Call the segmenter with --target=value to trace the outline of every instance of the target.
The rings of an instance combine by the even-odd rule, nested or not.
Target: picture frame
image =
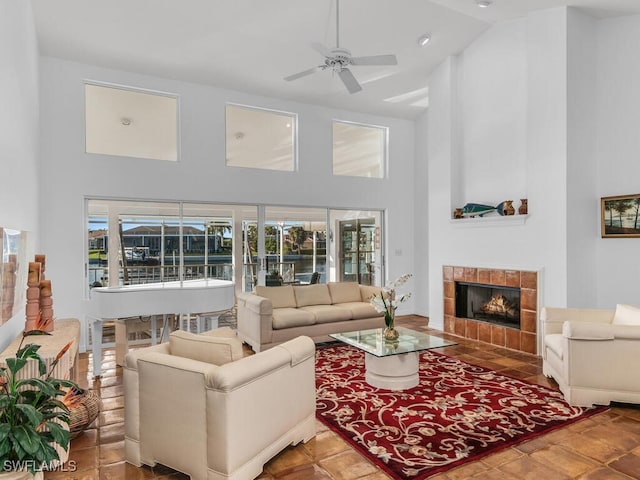
[[[633,194],[631,195],[624,195],[604,197],[601,198],[601,234],[602,238],[627,238],[640,237],[640,194]]]

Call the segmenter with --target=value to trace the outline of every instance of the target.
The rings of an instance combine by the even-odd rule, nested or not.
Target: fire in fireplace
[[[520,328],[520,288],[471,283],[467,282],[455,282],[455,313],[457,318],[467,318],[513,328]]]

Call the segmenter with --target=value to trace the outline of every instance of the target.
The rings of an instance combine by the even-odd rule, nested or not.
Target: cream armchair
[[[242,354],[242,345],[232,332],[228,338],[173,332],[168,343],[131,352],[126,356],[124,370],[125,404],[125,456],[127,461],[137,466],[163,464],[184,473],[197,480],[245,480],[257,477],[262,471],[265,463],[288,445],[307,441],[315,435],[315,344],[309,337],[299,337],[270,350],[238,359]],[[209,355],[208,360],[215,360],[218,365],[186,356]],[[211,358],[212,352],[217,349],[216,358]]]
[[[555,379],[567,402],[576,406],[609,405],[611,401],[630,403],[640,403],[640,324],[640,308],[619,304],[615,310],[580,309],[572,308],[543,308],[541,315],[544,335],[543,358],[543,371],[544,375]]]

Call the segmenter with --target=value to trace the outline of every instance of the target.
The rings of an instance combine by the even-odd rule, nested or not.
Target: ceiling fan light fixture
[[[476,3],[479,8],[487,8],[494,2],[491,0],[476,0]]]
[[[423,47],[427,45],[431,40],[431,35],[429,34],[422,34],[417,40],[417,44],[421,47]]]

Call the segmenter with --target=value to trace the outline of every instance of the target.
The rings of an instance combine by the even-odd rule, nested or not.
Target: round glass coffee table
[[[330,334],[330,337],[357,348],[365,352],[365,365],[366,371],[365,378],[368,384],[378,388],[393,390],[403,390],[417,386],[419,382],[419,352],[426,350],[448,346],[457,344],[438,337],[402,327],[396,327],[401,336],[395,341],[388,341],[384,339],[383,328]]]

